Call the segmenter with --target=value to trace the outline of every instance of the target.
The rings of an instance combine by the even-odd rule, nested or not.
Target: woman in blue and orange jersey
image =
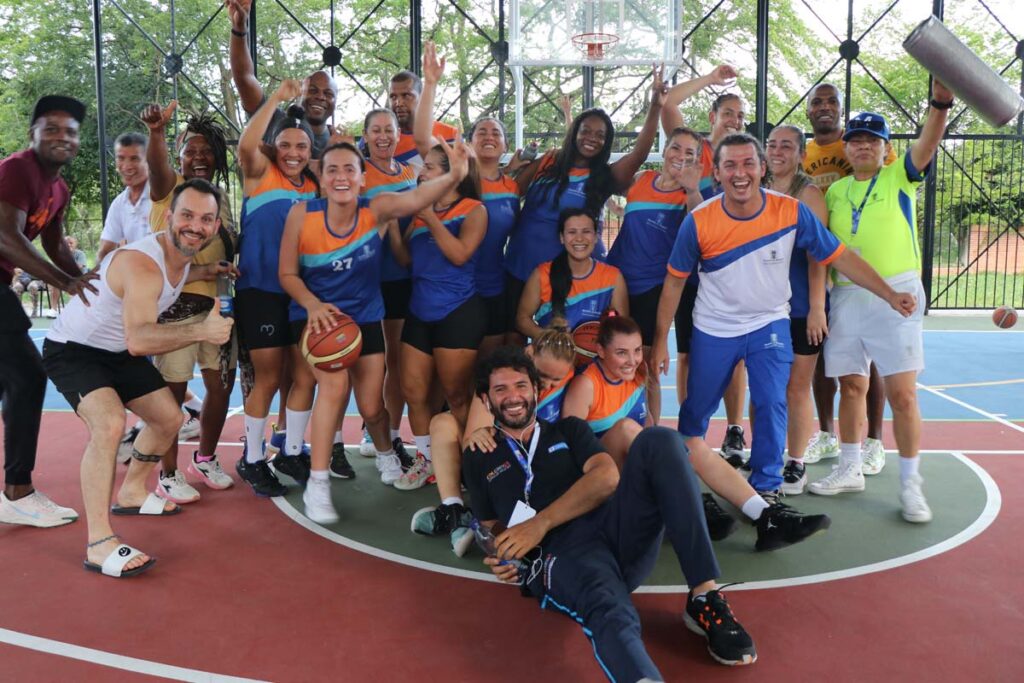
[[[381,253],[385,232],[394,244],[401,241],[393,219],[412,214],[444,197],[467,175],[468,155],[461,145],[446,151],[452,159],[451,170],[419,185],[416,189],[401,193],[383,192],[368,200],[358,194],[364,179],[364,160],[353,145],[342,143],[329,147],[321,157],[323,199],[297,204],[289,214],[281,247],[279,273],[282,284],[294,300],[290,310],[293,359],[296,365],[294,386],[289,395],[289,410],[309,412],[312,403],[311,471],[304,498],[307,516],[323,524],[338,520],[331,502],[328,469],[336,426],[351,377],[359,410],[373,439],[383,483],[395,483],[402,471],[389,437],[387,411],[383,404],[384,344],[381,322],[385,312],[378,278]],[[306,325],[314,332],[332,327],[338,314],[347,313],[360,327],[363,339],[362,353],[350,371],[326,372],[306,365],[297,344]],[[316,402],[312,404],[313,383],[319,386]]]
[[[484,239],[476,252],[476,276],[477,292],[486,305],[487,324],[479,352],[484,355],[501,344],[514,342],[508,335],[514,331],[515,302],[509,305],[505,296],[505,248],[519,215],[519,189],[515,180],[503,173],[500,164],[502,155],[507,151],[507,133],[503,124],[494,117],[483,117],[474,122],[466,136],[474,150],[481,180],[481,196],[487,211],[488,222]],[[434,123],[433,108],[437,86],[444,73],[445,60],[437,57],[435,44],[429,42],[424,45],[423,66],[424,87],[416,110],[413,133],[418,146],[425,151],[430,148]]]
[[[646,361],[650,364],[650,350],[653,343],[658,303],[666,271],[667,261],[680,226],[689,208],[694,208],[702,201],[699,186],[702,169],[700,156],[703,137],[689,128],[678,128],[673,130],[664,152],[664,163],[661,171],[647,170],[638,174],[627,194],[622,226],[608,254],[608,263],[621,269],[629,294],[629,313],[639,326],[642,334]],[[648,373],[651,418],[655,425],[660,419],[660,384],[658,373]]]
[[[441,392],[461,425],[465,423],[471,396],[471,374],[485,329],[484,304],[476,292],[474,256],[487,230],[487,212],[479,198],[479,179],[474,165],[470,162],[468,176],[431,206],[419,212],[404,237],[405,255],[411,260],[412,290],[408,315],[402,333],[402,387],[408,406],[409,420],[418,451],[417,461],[394,486],[402,490],[420,488],[431,476],[429,424],[434,413],[432,383],[435,376],[439,379]],[[449,172],[449,154],[446,146],[437,145],[427,154],[419,177],[421,182],[430,181]]]
[[[430,427],[432,461],[440,500],[440,506],[422,508],[413,515],[411,529],[417,533],[430,536],[449,534],[453,551],[459,556],[463,556],[472,543],[472,534],[468,525],[472,515],[467,509],[461,493],[461,466],[463,449],[475,448],[489,452],[495,447],[493,415],[479,396],[474,396],[471,403],[465,431],[450,412],[438,414],[431,420]],[[563,328],[547,329],[526,348],[527,355],[531,357],[540,377],[540,390],[536,400],[536,417],[553,423],[559,420],[566,387],[572,377],[576,353],[572,338]]]
[[[405,402],[401,386],[401,333],[407,313],[411,289],[410,270],[397,262],[388,241],[384,242],[381,263],[380,280],[385,309],[383,326],[386,352],[385,359],[386,367],[384,398],[390,417],[390,437],[401,457],[406,458],[399,433]],[[416,172],[412,166],[397,160],[395,156],[401,133],[396,115],[390,109],[373,109],[364,118],[363,139],[368,161],[362,196],[370,200],[381,192],[406,192],[416,187]],[[366,432],[359,450],[364,456],[374,456],[374,449]],[[400,234],[404,234],[412,220],[411,215],[398,220]]]
[[[621,468],[626,453],[637,433],[651,422],[647,407],[647,368],[644,360],[641,330],[634,320],[609,311],[601,320],[597,341],[597,357],[571,381],[563,403],[562,413],[563,417],[574,416],[586,420],[595,434],[602,441]]]
[[[593,254],[597,240],[596,226],[593,217],[583,209],[566,209],[560,216],[558,231],[564,249],[553,261],[539,265],[527,281],[519,303],[516,325],[522,334],[535,339],[547,326],[562,325],[573,331],[584,322],[599,320],[604,312],[611,308],[628,313],[628,303],[626,283],[618,269],[594,258]]]
[[[631,151],[613,163],[609,163],[614,137],[614,129],[610,118],[602,109],[587,109],[575,118],[560,149],[546,154],[522,169],[516,179],[524,199],[523,208],[510,240],[506,256],[506,269],[509,275],[507,290],[512,300],[518,300],[527,279],[537,266],[555,258],[561,250],[557,237],[558,216],[567,208],[583,208],[596,218],[611,194],[624,192],[647,157],[655,138],[661,108],[666,90],[660,72],[655,69],[650,104],[644,124]],[[603,246],[598,249],[598,255],[603,256]]]
[[[274,138],[275,156],[272,160],[260,150],[264,133],[278,105],[299,96],[299,81],[286,80],[251,119],[239,140],[238,155],[243,174],[242,234],[239,249],[239,277],[237,281],[235,302],[240,342],[248,348],[254,371],[254,383],[244,401],[246,450],[237,468],[240,475],[260,496],[282,495],[286,491],[266,465],[263,452],[264,434],[271,401],[279,386],[286,350],[290,343],[288,324],[289,297],[282,288],[278,276],[281,237],[288,212],[294,203],[316,197],[317,185],[307,168],[311,155],[313,133],[301,115],[301,110],[293,107],[279,124]],[[281,459],[279,470],[304,480],[309,465],[300,457]],[[300,455],[305,423],[291,430],[284,453],[293,456]]]

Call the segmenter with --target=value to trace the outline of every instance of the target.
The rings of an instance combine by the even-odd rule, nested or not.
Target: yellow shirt
[[[846,158],[841,137],[835,141],[823,146],[812,139],[807,142],[806,149],[806,157],[804,161],[804,170],[813,179],[816,186],[824,193],[836,181],[853,173],[852,167]],[[884,162],[888,166],[897,158],[894,150],[890,148]]]
[[[227,255],[223,239],[219,235],[214,238],[210,244],[193,257],[191,265],[204,265],[225,260]],[[171,192],[161,199],[153,199],[150,215],[150,225],[154,233],[166,230],[167,226],[167,215],[173,194],[173,187]],[[209,281],[197,281],[185,285],[182,292],[197,294],[213,298],[217,297],[217,283]],[[220,211],[222,225],[232,236],[232,244],[236,243],[234,224],[229,204],[222,191]],[[175,188],[184,183],[185,179],[180,174],[176,174]]]

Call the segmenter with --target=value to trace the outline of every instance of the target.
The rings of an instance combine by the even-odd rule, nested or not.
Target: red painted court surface
[[[115,529],[127,541],[159,559],[154,569],[139,577],[118,581],[83,571],[85,520],[51,530],[0,525],[2,577],[0,592],[0,681],[262,680],[267,681],[605,681],[581,628],[564,616],[540,611],[536,601],[519,597],[514,588],[419,568],[348,548],[300,526],[279,507],[237,485],[224,493],[202,490],[202,500],[175,517],[152,519],[116,518]],[[682,626],[683,593],[635,594],[648,648],[668,681],[1024,681],[1024,592],[1020,571],[1024,525],[1024,397],[1023,362],[998,361],[975,347],[970,367],[934,363],[920,381],[925,418],[922,471],[928,493],[929,453],[961,453],[991,476],[985,518],[957,544],[926,559],[849,578],[770,588],[733,587],[728,593],[735,614],[756,640],[759,658],[754,666],[731,669],[712,662],[701,639]],[[82,511],[78,469],[87,431],[71,412],[45,413],[35,483],[54,500]],[[837,513],[826,540],[839,540],[853,558],[875,539]],[[228,472],[240,455],[241,416],[230,417],[219,453]],[[1024,358],[1024,333],[981,335],[1007,345],[1010,356]],[[929,498],[938,523],[957,501]],[[709,442],[720,443],[723,421],[714,421]],[[348,420],[346,437],[354,444],[358,420]],[[885,445],[896,446],[888,424]],[[194,446],[181,445],[182,463]],[[765,562],[751,550],[748,563]],[[801,508],[807,495],[788,501]]]

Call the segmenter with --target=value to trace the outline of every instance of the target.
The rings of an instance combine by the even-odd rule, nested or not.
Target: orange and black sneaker
[[[714,660],[722,664],[730,666],[753,664],[758,657],[752,639],[735,618],[724,595],[718,590],[713,590],[695,598],[691,592],[688,596],[684,619],[687,629],[705,637],[708,643],[708,650]]]

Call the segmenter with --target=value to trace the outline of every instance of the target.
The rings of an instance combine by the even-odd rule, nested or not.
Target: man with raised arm
[[[585,421],[571,416],[553,423],[535,419],[540,375],[522,348],[500,347],[478,365],[476,391],[495,418],[496,447],[491,451],[467,450],[462,463],[463,478],[480,525],[496,537],[485,562],[500,581],[519,585],[523,594],[540,599],[541,607],[572,616],[582,627],[605,674],[613,681],[664,681],[643,643],[639,616],[629,596],[651,572],[665,536],[669,539],[689,588],[683,619],[688,629],[706,637],[711,657],[726,665],[752,664],[758,658],[751,638],[736,619],[715,581],[720,573],[702,513],[699,486],[680,436],[663,426],[644,429],[631,443],[622,473]]]
[[[199,341],[222,344],[230,337],[233,319],[220,316],[218,300],[207,317],[190,325],[170,326],[157,323],[158,316],[176,300],[186,282],[200,279],[213,280],[232,269],[225,263],[190,267],[193,256],[218,235],[220,192],[203,179],[192,179],[175,188],[170,206],[168,229],[113,251],[98,268],[97,294],[89,296],[90,305],[73,298],[49,330],[43,348],[43,361],[47,374],[88,428],[89,438],[81,463],[81,479],[88,529],[85,569],[117,578],[136,575],[151,567],[155,559],[119,541],[110,524],[109,515],[167,515],[179,513],[180,507],[147,491],[146,479],[165,451],[175,442],[182,420],[181,410],[160,374],[146,356],[165,353]],[[126,407],[147,423],[135,440],[132,460],[113,507],[109,508],[113,484],[116,453],[124,428]]]
[[[81,273],[63,236],[63,218],[70,198],[68,188],[61,175],[62,169],[74,159],[79,149],[79,127],[85,115],[85,105],[69,96],[43,96],[34,106],[29,129],[29,148],[0,161],[0,343],[0,397],[3,403],[5,484],[0,497],[0,522],[50,528],[75,521],[79,515],[73,509],[59,506],[34,488],[32,481],[47,378],[38,351],[27,333],[32,326],[18,299],[9,286],[15,268],[34,274],[35,278],[84,299],[86,290],[96,292],[90,281],[95,276]],[[49,261],[31,243],[39,235]]]
[[[266,99],[264,89],[256,77],[248,42],[249,19],[252,0],[224,0],[231,20],[230,57],[231,73],[244,110],[248,116],[253,116]],[[333,117],[337,99],[337,87],[329,72],[318,69],[303,80],[300,102],[314,135],[312,147],[312,158],[317,160],[328,145],[332,130],[328,122]],[[264,141],[273,146],[273,131],[277,130],[279,121],[286,115],[283,111],[277,110],[268,126]]]
[[[876,301],[861,282],[841,270],[833,274],[829,339],[824,348],[826,375],[840,379],[840,464],[832,473],[808,486],[811,493],[826,495],[865,490],[860,435],[864,423],[869,364],[874,361],[883,379],[886,396],[893,412],[893,429],[900,455],[900,503],[904,520],[918,524],[930,521],[933,516],[922,491],[923,480],[918,471],[921,424],[916,385],[917,375],[924,367],[923,334],[924,289],[920,279],[921,259],[915,211],[916,190],[930,169],[945,130],[948,110],[953,104],[953,93],[938,80],[934,80],[928,113],[919,136],[901,160],[887,166],[883,163],[890,150],[888,123],[882,115],[865,111],[850,120],[843,135],[845,155],[854,173],[832,184],[826,195],[831,231],[884,277],[886,286],[915,304],[903,315],[896,315]]]

